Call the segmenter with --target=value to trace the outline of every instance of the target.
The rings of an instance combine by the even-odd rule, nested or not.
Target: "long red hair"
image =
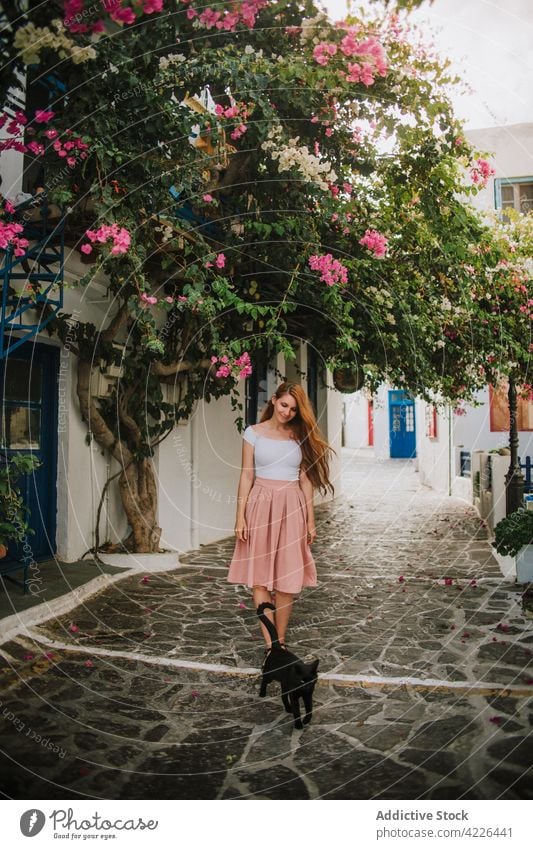
[[[293,397],[297,406],[297,412],[290,424],[301,445],[302,455],[302,465],[314,488],[319,490],[324,495],[329,491],[334,495],[334,487],[329,478],[329,465],[330,455],[335,452],[329,445],[320,430],[310,401],[304,389],[298,384],[286,381],[281,383],[274,394],[277,400],[287,393]],[[274,410],[272,400],[270,399],[259,421],[263,422],[272,418]]]

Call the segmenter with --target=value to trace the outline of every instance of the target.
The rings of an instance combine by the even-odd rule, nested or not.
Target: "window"
[[[489,385],[490,427],[491,432],[508,432],[510,428],[510,421],[508,401],[508,386],[507,381],[502,381],[496,389]],[[520,431],[533,431],[533,403],[518,396],[517,399],[517,429]]]
[[[504,211],[511,208],[525,214],[533,210],[533,177],[525,177],[521,178],[501,179],[495,180],[495,204],[497,209]]]

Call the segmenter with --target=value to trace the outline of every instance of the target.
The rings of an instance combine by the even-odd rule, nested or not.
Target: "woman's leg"
[[[253,586],[253,599],[255,610],[262,603],[267,602],[272,603],[272,597],[270,592],[263,586]],[[267,648],[271,648],[271,638],[265,626],[260,622],[261,629],[264,637]],[[264,614],[275,624],[274,611],[270,610],[265,610]]]
[[[283,644],[285,641],[285,637],[292,609],[294,598],[294,594],[282,592],[278,590],[276,592],[276,605],[275,620],[279,641]]]

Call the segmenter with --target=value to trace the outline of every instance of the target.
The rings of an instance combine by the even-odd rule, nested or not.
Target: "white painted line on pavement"
[[[354,675],[338,673],[319,673],[318,683],[325,682],[346,686],[360,686],[366,688],[389,686],[415,688],[432,690],[441,689],[448,691],[460,691],[475,695],[489,691],[503,694],[532,696],[533,690],[532,686],[507,685],[491,682],[448,681],[437,679],[422,679],[407,677],[390,677]],[[150,655],[139,652],[124,652],[96,647],[65,643],[47,637],[39,632],[26,627],[25,634],[37,642],[43,643],[50,648],[83,653],[87,655],[139,661],[152,665],[218,673],[246,677],[260,675],[260,669],[252,667],[238,667],[194,661],[189,661]]]

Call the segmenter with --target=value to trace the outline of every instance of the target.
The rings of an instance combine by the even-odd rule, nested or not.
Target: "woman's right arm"
[[[237,509],[235,527],[235,534],[238,540],[247,541],[247,527],[245,519],[245,510],[248,496],[253,485],[254,477],[254,446],[247,441],[243,439],[242,448],[242,465],[238,488],[237,501]]]

